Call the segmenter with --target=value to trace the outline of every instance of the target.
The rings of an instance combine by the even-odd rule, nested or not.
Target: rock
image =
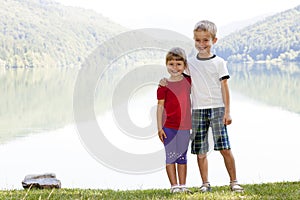
[[[61,184],[60,180],[57,179],[55,174],[53,173],[45,173],[47,174],[33,175],[29,175],[25,176],[24,180],[22,181],[22,185],[24,189],[30,188],[47,189],[57,188],[61,188]]]

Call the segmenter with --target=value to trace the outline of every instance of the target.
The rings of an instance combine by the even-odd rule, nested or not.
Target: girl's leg
[[[175,137],[177,132],[178,131],[173,129],[167,128],[163,127],[165,128],[163,128],[167,136],[167,138],[165,138],[164,142],[166,157],[166,170],[171,186],[177,186],[178,182],[177,181],[177,175],[175,163],[176,159],[176,142]]]
[[[186,185],[187,168],[187,164],[177,164],[178,173],[179,183],[181,185]]]
[[[171,186],[175,186],[178,185],[176,174],[176,168],[175,164],[167,164],[166,167],[167,174],[170,182]]]
[[[185,186],[186,182],[187,170],[187,152],[189,144],[190,136],[190,131],[188,130],[179,130],[176,136],[176,141],[177,145],[176,145],[178,156],[179,156],[176,161],[177,165],[177,167],[179,183],[181,186]]]

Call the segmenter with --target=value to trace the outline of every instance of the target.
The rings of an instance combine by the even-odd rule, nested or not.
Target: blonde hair
[[[177,47],[173,47],[175,48],[170,49],[166,55],[166,63],[167,65],[168,61],[175,60],[183,61],[185,66],[187,66],[187,58],[185,52],[182,48]]]
[[[197,31],[206,31],[210,33],[213,39],[216,38],[217,29],[216,25],[212,22],[207,20],[203,20],[196,23],[196,24],[194,28],[194,32]]]

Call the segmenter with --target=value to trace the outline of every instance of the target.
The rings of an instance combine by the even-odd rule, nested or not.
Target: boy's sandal
[[[211,192],[211,188],[210,184],[204,184],[199,188],[200,192],[204,192],[202,193],[207,192]]]
[[[243,192],[244,190],[239,184],[235,183],[235,184],[230,185],[231,191],[236,192]]]

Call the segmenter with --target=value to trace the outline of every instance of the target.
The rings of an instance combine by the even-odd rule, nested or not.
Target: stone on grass
[[[24,180],[22,181],[22,185],[24,189],[30,188],[47,189],[57,188],[61,188],[61,181],[57,179],[55,174],[53,173],[47,173],[45,174],[34,174],[25,176]]]

